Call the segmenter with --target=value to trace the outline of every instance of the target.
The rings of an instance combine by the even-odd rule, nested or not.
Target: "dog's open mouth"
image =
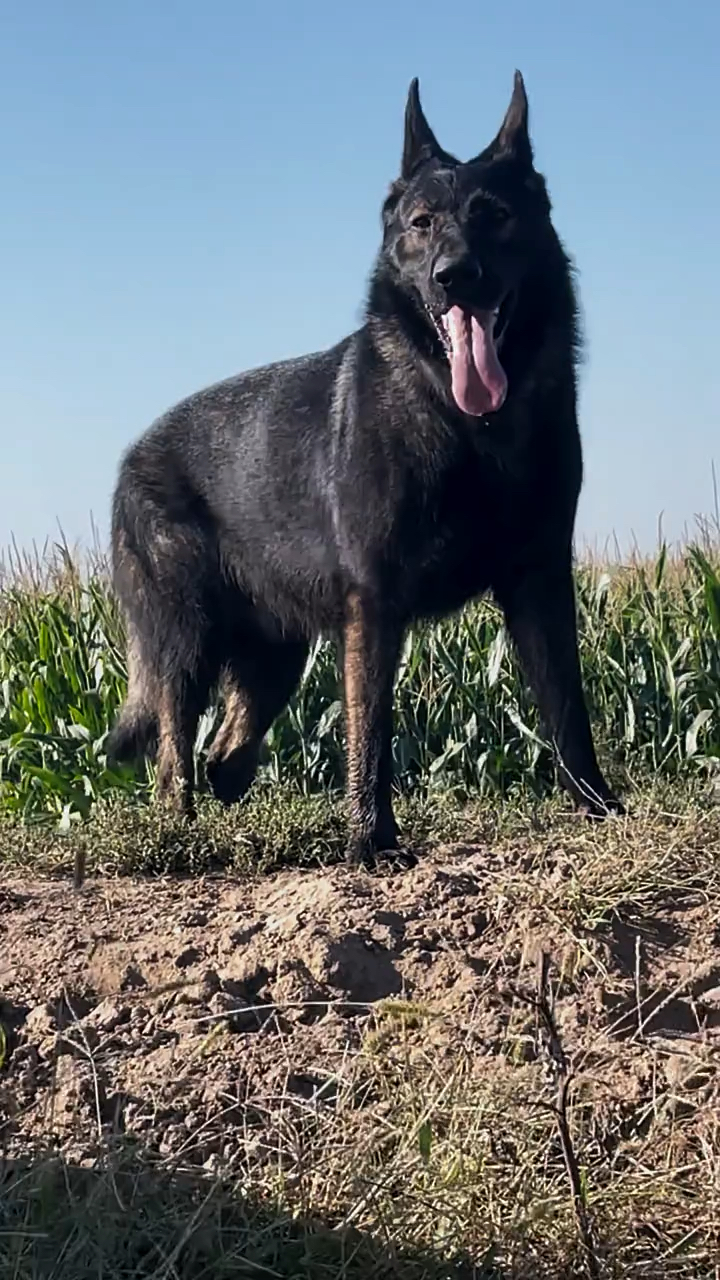
[[[455,305],[433,321],[450,366],[453,397],[462,411],[473,416],[481,416],[499,410],[506,398],[508,386],[506,374],[500,362],[497,348],[505,326],[504,307],[487,310],[465,308]]]

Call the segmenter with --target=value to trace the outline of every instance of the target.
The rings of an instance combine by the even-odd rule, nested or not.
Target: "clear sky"
[[[491,139],[504,113],[516,65],[526,75],[537,164],[548,178],[558,229],[578,264],[588,343],[581,402],[587,473],[578,532],[597,543],[613,533],[652,548],[661,512],[670,538],[713,504],[711,464],[720,462],[720,6],[716,0],[508,0],[502,5],[472,0],[196,0],[0,0],[0,545],[13,533],[22,545],[56,535],[58,519],[71,540],[88,536],[91,512],[103,532],[119,454],[160,412],[194,389],[246,367],[329,345],[355,326],[379,236],[379,207],[399,162],[405,94],[412,75],[419,75],[424,107],[443,146],[466,158]]]

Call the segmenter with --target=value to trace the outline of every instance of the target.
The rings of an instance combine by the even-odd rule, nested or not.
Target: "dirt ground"
[[[718,1175],[717,1112],[720,1051],[720,924],[704,892],[685,889],[600,912],[575,902],[572,857],[560,849],[440,849],[403,874],[370,875],[339,868],[281,872],[263,879],[91,879],[77,892],[66,881],[7,878],[0,888],[0,1022],[4,1030],[0,1092],[0,1148],[12,1159],[36,1144],[53,1145],[74,1163],[90,1163],[112,1134],[134,1139],[150,1150],[210,1172],[277,1161],[289,1111],[333,1112],[345,1079],[356,1090],[359,1062],[388,1061],[433,1085],[451,1077],[461,1055],[468,1076],[542,1094],[548,1072],[538,1011],[532,1005],[539,951],[550,954],[555,1023],[590,1110],[577,1114],[576,1139],[582,1161],[605,1187],[645,1149],[647,1163],[699,1161],[714,1141],[712,1167]],[[354,1097],[359,1142],[364,1109],[391,1119],[392,1090],[379,1107],[377,1093]],[[518,1163],[499,1143],[495,1160]]]
[[[7,1111],[5,1143],[48,1134],[88,1155],[96,1142],[98,1125],[139,1132],[165,1149],[184,1142],[192,1126],[208,1125],[195,1153],[203,1161],[219,1152],[213,1120],[223,1099],[281,1086],[311,1094],[360,1042],[374,1006],[391,999],[413,1002],[472,1030],[477,1056],[533,1056],[532,1019],[506,985],[532,983],[537,949],[544,943],[567,978],[557,997],[556,1016],[568,1054],[598,1053],[602,1040],[618,1055],[618,1043],[663,1047],[666,1073],[720,1047],[720,927],[700,905],[671,908],[633,928],[618,920],[579,951],[575,939],[546,933],[502,899],[485,851],[431,857],[407,874],[373,877],[335,868],[305,873],[285,872],[248,886],[223,879],[89,882],[79,893],[63,883],[17,880],[0,889],[2,1022],[9,1034],[9,1060],[2,1088]],[[222,1153],[229,1157],[234,1128],[224,1115]],[[646,1054],[629,1054],[642,1077]],[[646,1003],[638,1014],[638,980]]]

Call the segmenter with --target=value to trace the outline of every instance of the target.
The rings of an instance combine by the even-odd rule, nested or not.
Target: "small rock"
[[[33,1007],[29,1012],[22,1027],[23,1038],[25,1042],[32,1042],[36,1049],[41,1058],[49,1058],[55,1051],[58,1035],[54,1007],[48,1003]],[[18,1051],[14,1053],[16,1060]]]
[[[214,994],[209,1001],[209,1006],[212,1012],[219,1015],[233,1011],[238,1003],[238,997],[225,990],[223,990]]]
[[[676,1086],[683,1084],[692,1072],[695,1065],[692,1058],[686,1055],[676,1053],[669,1056],[666,1060],[663,1066],[664,1075],[669,1085]]]
[[[58,1059],[55,1076],[55,1106],[59,1115],[63,1113],[77,1121],[80,1110],[95,1102],[93,1083],[89,1075],[87,1064],[71,1056],[65,1056]]]
[[[196,909],[183,916],[182,921],[183,927],[191,927],[204,928],[208,922],[208,917],[207,912],[201,909]]]
[[[31,1008],[27,1015],[23,1028],[27,1037],[40,1040],[54,1034],[56,1029],[55,1025],[54,1010],[50,1004],[45,1003]]]
[[[209,1007],[212,1012],[219,1015],[225,1015],[226,1024],[232,1031],[240,1031],[257,1029],[259,1020],[257,1013],[249,1011],[246,1006],[239,998],[225,991],[221,991],[214,994],[209,1001]]]
[[[211,997],[221,990],[221,981],[215,970],[209,969],[202,973],[198,982],[194,983],[178,995],[178,1004],[193,1004],[202,1003],[207,1004]]]
[[[174,962],[177,967],[183,969],[191,966],[200,960],[201,954],[198,949],[192,946],[188,946],[181,951],[175,958]]]
[[[129,1006],[119,1005],[109,998],[102,1001],[83,1021],[84,1027],[92,1027],[102,1034],[108,1034],[123,1025],[130,1022],[132,1015],[132,1010]]]
[[[219,976],[216,971],[210,968],[204,971],[201,976],[199,985],[200,985],[202,996],[207,999],[220,990],[222,984]]]

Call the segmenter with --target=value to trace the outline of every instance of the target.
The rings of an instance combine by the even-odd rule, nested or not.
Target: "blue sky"
[[[0,174],[0,422],[0,546],[14,533],[21,545],[56,535],[58,520],[71,540],[88,537],[91,512],[103,532],[119,454],[158,414],[188,392],[247,366],[329,345],[356,325],[379,234],[379,207],[399,162],[405,94],[412,75],[419,75],[424,107],[444,147],[465,157],[491,139],[507,106],[516,65],[526,77],[538,166],[548,178],[558,228],[578,265],[588,341],[581,400],[587,474],[578,527],[581,536],[600,544],[613,533],[652,548],[661,512],[670,538],[713,504],[711,461],[720,465],[720,248],[719,88],[720,5],[693,0],[604,0],[600,3],[518,0],[501,5],[463,0],[370,0],[348,7],[332,0],[124,0],[120,5],[88,0],[0,0]]]

